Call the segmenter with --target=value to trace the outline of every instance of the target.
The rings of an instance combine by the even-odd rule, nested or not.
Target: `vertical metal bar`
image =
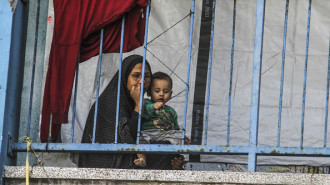
[[[145,29],[144,46],[143,60],[142,67],[142,82],[144,82],[145,68],[146,56],[147,46],[148,28],[149,18],[150,4],[150,0],[148,0],[148,4],[146,12],[146,20]],[[142,113],[143,95],[144,83],[141,84],[140,98],[139,115],[143,114]],[[141,117],[140,115],[138,121],[138,125],[137,138],[136,143],[139,144],[140,133],[141,127]]]
[[[213,47],[214,29],[215,10],[215,6],[216,2],[217,1],[213,0],[212,11],[212,17],[211,34],[210,43],[209,58],[208,75],[208,83],[207,92],[206,109],[206,118],[204,128],[204,135],[203,144],[206,145],[207,143],[207,137],[208,123],[209,105],[210,93],[211,77],[212,65]]]
[[[0,66],[0,136],[1,140],[0,145],[1,150],[0,153],[0,176],[4,177],[4,165],[16,165],[16,159],[11,158],[8,148],[11,144],[9,143],[11,136],[17,139],[19,117],[14,114],[19,111],[17,104],[18,105],[20,101],[19,93],[14,93],[23,82],[18,83],[23,75],[20,76],[23,68],[21,64],[24,64],[24,50],[26,37],[26,30],[24,27],[27,21],[22,18],[28,15],[25,7],[21,7],[20,2],[17,2],[17,7],[14,14],[12,11],[7,1],[0,1],[0,18],[1,22],[0,27],[0,57],[1,55]],[[4,179],[0,177],[0,184],[4,184]]]
[[[227,130],[227,146],[229,146],[230,142],[230,129],[231,111],[231,103],[232,85],[232,75],[233,71],[234,53],[235,36],[235,32],[236,16],[236,0],[234,0],[233,17],[232,34],[232,39],[231,54],[231,58],[230,75],[229,93],[228,106],[228,113]]]
[[[329,45],[328,62],[328,67],[327,84],[326,101],[325,114],[325,118],[324,135],[324,147],[326,147],[327,143],[327,133],[328,117],[328,112],[329,96],[329,88],[330,72],[330,38],[329,41]]]
[[[301,125],[301,134],[300,143],[300,147],[303,147],[303,140],[304,128],[304,124],[305,106],[306,92],[307,74],[308,55],[309,39],[310,26],[311,10],[311,0],[309,0],[308,16],[307,27],[306,45],[305,52],[305,63],[304,76],[303,93],[302,108]]]
[[[278,121],[278,126],[277,141],[277,145],[279,148],[280,144],[281,124],[282,108],[283,92],[284,74],[285,60],[286,42],[287,28],[288,12],[289,4],[289,0],[286,0],[285,17],[284,28],[283,39],[282,56],[281,74],[280,94],[279,103]]]
[[[76,106],[77,93],[78,79],[79,71],[80,55],[80,51],[79,51],[77,63],[75,78],[75,82],[74,99],[73,106],[72,119],[71,136],[71,143],[73,143],[74,137],[74,130],[75,122]]]
[[[250,122],[249,144],[250,150],[248,156],[248,172],[254,172],[256,168],[256,152],[258,128],[259,115],[260,93],[261,70],[262,62],[262,58],[263,36],[264,23],[265,7],[265,0],[257,0],[256,15],[255,31],[254,52],[253,63],[252,86],[251,99]]]
[[[100,81],[101,67],[102,63],[102,59],[103,43],[103,35],[104,29],[101,29],[100,42],[99,56],[98,65],[98,72],[97,81],[96,98],[95,106],[94,121],[93,134],[92,143],[95,143],[95,136],[96,128],[97,118],[98,102],[99,95]]]
[[[33,95],[34,84],[35,72],[36,59],[38,35],[39,20],[40,10],[40,0],[38,0],[37,3],[37,10],[35,30],[34,50],[33,57],[32,78],[31,76],[31,79],[30,93],[29,104],[29,110],[27,127],[26,136],[30,136],[31,117],[32,113]]]
[[[184,145],[184,141],[186,125],[187,107],[188,102],[189,86],[190,69],[191,65],[191,59],[192,41],[193,32],[194,14],[195,4],[195,0],[192,0],[191,16],[190,33],[189,43],[189,47],[187,72],[186,88],[185,99],[184,114],[183,127],[182,136],[182,140],[181,144]]]
[[[125,18],[125,14],[122,18],[121,34],[120,51],[119,68],[118,82],[117,91],[117,96],[116,113],[116,119],[115,136],[115,143],[117,143],[118,137],[118,129],[119,117],[119,113],[120,95],[120,88],[121,80],[122,64],[123,48],[124,34]]]
[[[10,66],[10,61],[11,41],[12,37],[13,39],[12,30],[13,20],[14,14],[12,13],[7,1],[0,1],[0,17],[2,21],[1,20],[0,29],[0,54],[1,58],[0,73],[0,135],[2,139],[4,137],[3,132],[5,123],[4,120],[6,116],[5,115],[6,105],[8,80],[9,74],[8,74]],[[3,147],[2,142],[0,142],[1,149]],[[3,162],[2,158],[0,158],[1,162]],[[1,178],[0,181],[1,183]]]

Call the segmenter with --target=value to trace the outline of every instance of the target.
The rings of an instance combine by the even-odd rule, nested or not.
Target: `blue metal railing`
[[[305,103],[306,93],[308,53],[311,13],[311,0],[309,0],[306,45],[304,79],[303,92],[300,147],[280,147],[283,89],[285,58],[289,0],[286,0],[282,54],[280,91],[278,113],[277,140],[277,146],[258,146],[258,131],[260,104],[261,74],[262,64],[265,6],[266,0],[256,0],[256,14],[254,44],[252,82],[251,94],[250,115],[249,144],[246,146],[230,145],[230,131],[232,83],[235,45],[236,17],[236,0],[233,0],[233,16],[232,27],[230,71],[227,131],[227,145],[207,145],[207,133],[208,129],[212,63],[213,57],[213,37],[218,33],[214,30],[215,18],[216,1],[213,0],[212,8],[213,12],[210,45],[207,88],[206,113],[205,127],[203,137],[204,140],[203,145],[183,145],[171,145],[139,144],[140,131],[141,127],[141,119],[139,119],[138,125],[137,144],[117,144],[118,133],[117,129],[118,125],[119,102],[120,88],[118,90],[115,143],[113,144],[103,144],[95,143],[95,134],[98,98],[102,58],[103,30],[101,30],[99,61],[98,66],[97,87],[94,120],[93,143],[73,143],[75,113],[78,79],[78,67],[76,73],[76,77],[74,99],[73,118],[71,134],[71,143],[32,143],[31,146],[35,151],[62,152],[134,152],[141,151],[153,153],[159,152],[164,153],[206,154],[224,154],[228,155],[239,154],[248,155],[248,171],[256,171],[257,155],[300,155],[315,156],[319,155],[326,156],[330,156],[330,148],[326,148],[328,113],[329,89],[330,67],[330,39],[329,42],[329,53],[326,100],[324,134],[324,147],[303,147],[304,123]],[[189,47],[187,68],[185,101],[183,122],[182,141],[184,140],[187,118],[191,62],[194,26],[195,4],[195,0],[192,0],[190,18],[190,28]],[[142,80],[144,80],[144,70],[146,58],[148,29],[149,10],[150,6],[147,6],[144,46]],[[125,16],[122,19],[121,41],[119,65],[119,71],[118,88],[120,83],[123,48]],[[26,151],[26,144],[22,143],[14,143],[12,149],[17,152]],[[142,82],[140,101],[139,114],[141,114],[143,93],[143,84]]]
[[[233,73],[234,55],[235,38],[236,18],[236,6],[237,2],[238,1],[234,0],[233,15],[232,33],[232,39],[231,54],[231,58],[230,73],[229,86],[228,109],[228,113],[227,130],[227,145],[231,144],[230,143],[230,127],[231,115],[231,111],[232,93],[232,85]]]
[[[263,34],[264,23],[265,7],[265,0],[257,0],[257,10],[256,14],[255,33],[253,66],[252,83],[251,101],[250,122],[249,145],[250,149],[248,157],[248,164],[249,162],[248,169],[250,171],[255,171],[256,161],[256,152],[258,127],[259,116],[260,94],[261,67],[262,61],[262,56]]]
[[[330,38],[329,40],[329,44],[328,61],[328,66],[327,83],[326,99],[325,112],[325,116],[324,133],[324,145],[322,146],[326,147],[327,145],[327,134],[328,128],[327,130],[328,126],[327,128],[328,122],[328,113],[329,97],[329,89],[330,73]]]
[[[95,143],[95,135],[96,131],[97,117],[98,103],[99,93],[100,83],[101,67],[102,63],[103,41],[104,29],[101,29],[100,44],[99,56],[98,65],[97,83],[96,98],[95,106],[94,121],[93,132],[92,143]]]
[[[282,56],[281,73],[281,77],[280,92],[279,105],[278,120],[278,124],[277,141],[277,145],[279,148],[280,144],[281,126],[281,124],[282,118],[281,120],[282,114],[282,108],[283,92],[284,72],[285,60],[286,42],[287,28],[288,12],[289,4],[289,0],[287,0],[286,3],[285,14],[284,31],[283,39]]]
[[[142,82],[144,82],[145,69],[146,57],[147,42],[148,28],[149,19],[150,5],[150,0],[149,0],[146,12],[146,20],[145,29],[144,46],[143,58],[142,69]],[[139,114],[140,115],[142,115],[143,95],[144,83],[141,83],[140,95],[140,99]],[[137,137],[136,144],[139,144],[140,135],[141,125],[141,116],[140,116],[138,120],[138,124]]]
[[[190,15],[191,20],[190,27],[189,47],[188,58],[187,70],[186,85],[185,98],[184,115],[183,127],[182,136],[182,140],[181,144],[183,145],[184,143],[184,139],[186,128],[187,115],[188,105],[189,86],[190,76],[191,61],[192,49],[192,42],[193,32],[194,18],[195,4],[195,0],[192,0],[191,17]]]
[[[77,95],[78,91],[77,93],[78,82],[79,70],[80,54],[80,51],[79,53],[77,63],[77,65],[75,77],[74,95],[73,109],[72,120],[71,137],[71,143],[73,143],[74,137],[74,131],[75,119],[76,109]]]
[[[309,0],[308,16],[307,29],[306,44],[305,53],[305,60],[304,77],[303,94],[302,104],[302,108],[301,125],[301,132],[300,143],[300,147],[303,147],[304,132],[305,110],[306,93],[307,75],[307,68],[308,60],[309,42],[310,25],[311,11],[311,0]]]
[[[213,10],[212,15],[211,33],[210,43],[209,58],[208,74],[207,97],[206,104],[207,102],[206,109],[206,116],[204,128],[204,140],[203,144],[206,145],[207,145],[207,135],[208,127],[209,111],[210,93],[211,84],[211,80],[212,62],[213,48],[214,30],[215,10],[215,4],[216,4],[215,0],[213,0],[212,7]]]
[[[120,82],[121,80],[122,64],[123,48],[124,34],[125,16],[123,16],[122,21],[121,34],[120,51],[119,69],[118,82],[118,84],[117,89],[118,87],[117,95],[118,99],[117,97],[116,112],[116,120],[115,137],[115,143],[117,143],[118,139],[118,133],[119,115],[119,111],[120,93]]]

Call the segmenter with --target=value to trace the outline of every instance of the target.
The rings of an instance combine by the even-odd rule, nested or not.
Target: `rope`
[[[184,92],[185,92],[185,89],[183,89],[183,90],[170,98],[167,102],[168,102],[177,96],[178,96]]]
[[[29,185],[29,158],[28,158],[30,150],[30,146],[32,142],[32,140],[30,138],[26,136],[25,139],[25,140],[27,143],[27,147],[26,162],[26,185]],[[32,152],[31,154],[33,156],[34,156]]]
[[[191,15],[191,11],[189,14],[184,17],[176,23],[160,34],[153,39],[147,43],[148,45],[155,40],[164,34],[169,30],[178,24]]]
[[[164,31],[153,39],[146,44],[148,45],[155,40],[164,34],[171,29],[177,25],[185,19],[191,15],[191,12],[185,16],[173,25]],[[184,83],[187,85],[189,85],[182,79],[172,70],[163,62],[149,50],[145,47],[146,50],[151,54],[160,62],[176,76]]]
[[[29,170],[30,172],[29,167],[29,153],[31,153],[31,156],[34,157],[34,155],[37,159],[38,164],[41,166],[46,175],[50,185],[51,185],[51,182],[47,173],[43,165],[43,163],[42,161],[31,146],[31,145],[33,141],[33,140],[28,137],[28,136],[24,136],[20,138],[19,141],[23,140],[24,137],[24,140],[27,144],[26,162],[26,169],[25,173],[26,177],[26,185],[29,185]]]
[[[179,79],[187,86],[189,86],[189,84],[188,84],[180,77],[169,67],[163,62],[153,53],[146,47],[144,47],[149,53],[161,63],[173,74]],[[185,19],[191,15],[191,12],[185,16],[173,25],[164,31],[153,39],[146,44],[148,45],[161,36],[171,29],[177,25]],[[183,90],[177,94],[171,97],[168,101],[169,101],[183,93],[185,90],[185,89]],[[151,120],[153,120],[153,119],[146,117],[142,115],[138,115],[141,117]]]
[[[44,167],[43,158],[41,161],[39,157],[32,147],[31,148],[31,149],[34,155],[36,156],[38,164],[41,166],[45,174],[46,175],[50,185],[51,185],[51,182],[49,177]],[[43,152],[42,155],[43,157]]]
[[[149,50],[150,49],[144,48],[154,57],[161,63],[169,70],[170,70],[170,72],[174,74],[176,76],[184,83],[186,83],[184,84],[190,86],[181,78],[172,70],[163,62],[154,54]]]

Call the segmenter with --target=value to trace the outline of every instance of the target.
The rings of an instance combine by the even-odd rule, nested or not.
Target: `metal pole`
[[[213,44],[214,32],[214,28],[215,10],[215,6],[216,2],[217,1],[213,0],[212,10],[212,19],[211,32],[210,45],[209,58],[208,75],[208,82],[207,93],[206,110],[206,117],[204,129],[204,135],[203,144],[206,145],[207,143],[207,135],[208,125],[209,107],[210,92],[211,78],[212,64],[213,48]]]
[[[230,75],[229,93],[228,106],[228,113],[227,130],[227,143],[228,147],[230,143],[230,129],[231,111],[231,103],[232,85],[232,75],[233,71],[234,55],[234,50],[235,38],[235,34],[236,16],[236,0],[234,0],[233,17],[232,35],[232,39],[231,54],[231,58]]]
[[[75,122],[76,106],[77,93],[78,79],[79,71],[80,55],[80,50],[79,53],[77,63],[75,78],[75,84],[74,97],[73,108],[72,115],[72,119],[71,136],[71,143],[73,143],[74,137],[74,130]]]
[[[94,116],[94,121],[93,134],[92,143],[95,143],[95,135],[96,129],[97,117],[98,101],[99,95],[100,81],[101,67],[102,63],[102,59],[103,43],[103,39],[104,29],[101,29],[100,44],[99,54],[98,67],[97,85],[96,94],[95,111]]]
[[[145,65],[146,59],[147,42],[148,30],[149,17],[150,5],[150,0],[148,2],[148,4],[146,14],[145,34],[144,43],[143,63],[142,66],[142,82],[144,82]],[[143,95],[144,83],[141,84],[140,98],[139,115],[143,114],[142,113]],[[137,138],[136,143],[139,144],[140,133],[141,127],[141,117],[140,115],[138,121],[138,125]]]
[[[311,9],[311,0],[309,0],[308,18],[307,25],[307,33],[306,40],[305,57],[305,63],[304,76],[303,93],[302,108],[301,125],[301,132],[300,143],[300,147],[303,147],[303,143],[304,127],[304,123],[305,107],[306,91],[307,77],[307,73],[308,55],[309,39],[310,27]]]
[[[186,125],[187,107],[188,102],[189,86],[190,69],[191,65],[191,59],[192,41],[193,32],[194,14],[195,4],[195,0],[192,0],[191,18],[190,30],[189,47],[188,60],[187,73],[186,88],[185,99],[184,116],[183,127],[182,136],[182,140],[181,144],[184,145],[184,141]]]
[[[329,45],[328,62],[328,67],[327,84],[326,100],[325,115],[325,119],[324,136],[324,147],[326,147],[327,143],[327,133],[328,117],[328,113],[329,97],[329,88],[330,72],[330,38],[329,41]]]
[[[255,172],[256,168],[256,159],[257,161],[256,151],[257,141],[259,112],[260,96],[260,88],[261,74],[262,58],[263,36],[264,23],[265,5],[265,0],[257,0],[256,17],[255,31],[254,52],[253,63],[252,86],[251,99],[250,122],[249,145],[250,148],[248,156],[248,172]]]
[[[119,115],[120,97],[120,87],[121,81],[122,63],[123,50],[124,32],[125,20],[125,16],[123,16],[122,20],[121,35],[120,52],[119,68],[118,83],[117,90],[117,94],[116,115],[116,119],[115,136],[115,143],[117,143],[118,137],[118,133]]]
[[[277,145],[279,148],[280,144],[281,124],[282,108],[283,92],[284,74],[285,60],[286,42],[287,28],[288,12],[289,4],[289,0],[287,0],[286,3],[285,15],[284,30],[283,39],[282,56],[281,74],[280,95],[279,102],[278,122],[278,126],[277,141]]]

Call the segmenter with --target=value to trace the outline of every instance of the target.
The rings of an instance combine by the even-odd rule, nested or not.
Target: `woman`
[[[124,59],[122,65],[122,69],[120,87],[119,123],[118,126],[118,143],[122,143],[135,144],[136,142],[140,96],[142,65],[143,57],[139,55],[131,55]],[[117,72],[99,98],[98,105],[97,120],[95,136],[95,143],[114,143],[115,139],[116,111],[118,80],[119,72]],[[124,169],[135,168],[134,161],[136,154],[128,153],[85,153],[80,155],[78,165],[79,167],[114,168],[119,168]],[[184,161],[181,155],[179,158],[177,155],[157,155],[158,157],[154,158],[150,158],[149,164],[155,164],[154,161],[163,161],[156,166],[152,165],[145,167],[151,169],[181,169]],[[93,136],[94,115],[95,109],[95,103],[89,113],[82,138],[82,143],[91,143]],[[151,78],[151,69],[149,64],[146,60],[144,91],[145,93],[150,86]]]

